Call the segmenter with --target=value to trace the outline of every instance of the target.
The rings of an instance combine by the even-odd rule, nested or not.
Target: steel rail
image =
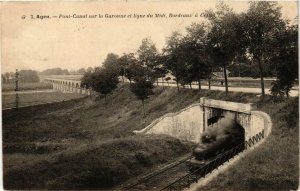
[[[137,186],[148,181],[149,180],[161,174],[166,172],[167,171],[172,169],[184,163],[193,157],[192,155],[189,155],[183,159],[180,160],[180,161],[173,165],[170,165],[170,166],[163,169],[152,174],[152,173],[149,175],[143,178],[137,182],[131,185],[127,186],[124,187],[125,190],[129,190],[132,189]]]

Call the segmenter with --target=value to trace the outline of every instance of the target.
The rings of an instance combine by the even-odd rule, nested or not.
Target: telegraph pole
[[[18,85],[19,79],[19,74],[18,69],[16,69],[15,78],[15,85],[16,99],[16,109],[18,109],[19,103],[19,97],[18,93],[19,89]]]

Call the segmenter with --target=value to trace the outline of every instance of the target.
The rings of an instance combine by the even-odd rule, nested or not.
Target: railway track
[[[135,183],[128,186],[123,189],[126,190],[130,190],[134,191],[139,190],[181,190],[186,187],[188,187],[191,183],[195,182],[202,177],[209,173],[223,163],[233,157],[238,153],[244,149],[244,145],[242,144],[213,158],[206,161],[204,165],[200,167],[195,168],[192,170],[187,166],[187,162],[194,156],[188,155],[184,157],[180,160],[167,166],[160,170],[147,175],[145,177],[141,178]]]
[[[236,155],[260,141],[264,138],[264,130],[243,143],[224,152],[220,154],[215,157],[208,160],[202,165],[192,170],[187,166],[186,162],[192,158],[192,155],[186,155],[176,162],[170,164],[159,170],[140,178],[134,183],[122,188],[122,190],[181,190],[189,186],[193,183],[204,177],[209,173],[224,163],[232,158]]]
[[[152,190],[159,190],[171,183],[175,181],[180,177],[185,175],[189,173],[189,170],[186,164],[187,161],[192,158],[192,154],[189,154],[182,157],[178,160],[155,171],[143,176],[144,177],[139,177],[137,181],[127,186],[123,187],[122,191],[123,190],[145,190],[143,189]]]
[[[233,157],[244,149],[244,144],[241,144],[213,158],[208,160],[202,165],[192,170],[186,165],[187,161],[191,159],[192,155],[187,156],[183,158],[183,159],[164,168],[159,171],[156,171],[151,174],[140,179],[135,183],[123,189],[127,190],[134,190],[132,191],[139,190],[181,190],[187,187],[194,182],[197,182],[200,178],[204,177],[209,173],[222,164],[228,160]]]

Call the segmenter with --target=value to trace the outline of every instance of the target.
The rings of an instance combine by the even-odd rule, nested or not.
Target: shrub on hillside
[[[287,128],[298,128],[299,120],[299,109],[298,96],[297,98],[293,98],[287,101],[287,103],[281,110],[281,111],[283,115],[281,116],[281,120],[285,121],[287,125]]]

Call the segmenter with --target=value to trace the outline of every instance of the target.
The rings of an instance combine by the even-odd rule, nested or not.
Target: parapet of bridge
[[[48,83],[52,83],[54,91],[55,90],[57,90],[63,92],[70,92],[82,94],[86,94],[88,95],[95,94],[93,93],[95,92],[90,89],[85,88],[81,86],[81,81],[79,80],[66,79],[52,78],[45,78],[44,81]]]
[[[271,130],[271,121],[269,117],[266,113],[260,111],[256,111],[257,109],[256,105],[251,103],[241,103],[218,100],[211,99],[205,98],[200,98],[199,103],[194,104],[190,106],[175,113],[169,113],[159,118],[154,121],[144,129],[138,131],[134,131],[135,133],[156,134],[166,134],[184,140],[195,142],[199,142],[202,133],[208,126],[210,122],[214,117],[221,116],[228,117],[233,119],[237,121],[245,130],[245,141],[250,140],[258,134],[262,133],[268,135]]]

